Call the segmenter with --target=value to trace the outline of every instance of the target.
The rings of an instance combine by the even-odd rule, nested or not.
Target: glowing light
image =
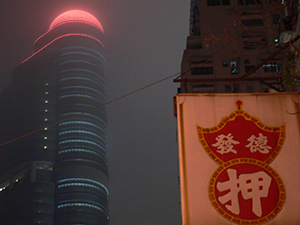
[[[100,22],[92,15],[84,11],[80,10],[71,10],[63,13],[54,19],[49,28],[49,31],[60,25],[68,23],[75,23],[73,22],[84,23],[89,24],[99,29],[103,32],[104,32],[103,28]]]
[[[37,51],[22,62],[23,63],[24,63],[47,47],[56,41],[63,38],[73,36],[78,36],[87,37],[92,39],[96,41],[104,47],[104,46],[101,41],[100,41],[96,38],[92,36],[84,34],[78,33],[70,33],[72,34],[68,34],[60,36],[56,38],[43,47],[41,48]],[[48,83],[46,83],[46,86],[48,86]]]

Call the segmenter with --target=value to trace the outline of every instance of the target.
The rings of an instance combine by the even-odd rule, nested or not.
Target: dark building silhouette
[[[0,221],[0,225],[69,224],[83,224],[96,225],[108,224],[108,191],[107,186],[108,168],[106,146],[106,111],[104,107],[97,107],[105,104],[105,64],[103,40],[103,28],[97,19],[89,13],[78,10],[71,10],[62,14],[55,19],[47,32],[37,39],[34,45],[34,53],[17,67],[13,73],[12,82],[0,95]]]
[[[282,91],[282,87],[280,74],[285,57],[283,54],[277,54],[270,58],[268,57],[280,49],[278,26],[284,8],[281,2],[277,1],[243,0],[220,0],[216,1],[212,0],[203,1],[199,0],[191,0],[190,17],[190,24],[189,35],[186,42],[186,48],[183,55],[181,66],[182,75],[174,81],[181,84],[179,92],[186,93],[232,93],[245,92],[243,93]],[[260,67],[255,69],[255,67],[262,63]]]

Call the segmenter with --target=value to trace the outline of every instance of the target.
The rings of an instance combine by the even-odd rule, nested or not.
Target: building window
[[[246,5],[259,4],[262,2],[259,0],[245,0]]]
[[[80,124],[89,125],[97,128],[101,128],[93,123],[84,121],[68,121],[66,122],[59,123],[59,127],[60,126],[68,125],[67,126],[70,124],[75,124],[82,125]]]
[[[238,0],[238,5],[250,5],[259,4],[262,2],[259,0]]]
[[[278,24],[280,19],[280,15],[278,14],[272,14],[272,22],[275,26],[276,25]]]
[[[223,61],[222,64],[223,67],[228,67],[229,65],[227,61]]]
[[[240,91],[240,85],[235,85],[234,88],[234,93],[239,93]]]
[[[84,130],[69,130],[65,131],[59,132],[58,136],[59,134],[59,136],[67,134],[88,134],[98,137],[102,139],[103,138],[99,137],[99,135],[93,132],[88,131]]]
[[[246,73],[252,70],[255,66],[253,65],[245,65],[245,73]],[[255,70],[254,72],[256,72]]]
[[[69,140],[66,140],[58,142],[58,145],[60,145],[72,143],[88,144],[96,146],[102,149],[103,149],[103,146],[93,141],[86,140],[80,139],[73,139]]]
[[[284,0],[267,0],[266,3],[269,4],[276,4],[274,3],[279,4],[284,4]]]
[[[257,41],[251,41],[253,42],[248,41],[244,41],[246,42],[243,42],[243,49],[248,50],[261,48],[262,47],[261,42]]]
[[[203,84],[199,85],[194,85],[192,90],[194,94],[195,93],[215,93],[215,89],[214,84]]]
[[[246,35],[248,36],[243,36],[242,39],[243,45],[243,49],[255,49],[263,47],[267,45],[267,41],[265,37],[260,35],[258,36],[251,35],[251,36]]]
[[[230,93],[231,91],[231,85],[226,85],[224,86],[225,90],[225,93]]]
[[[191,74],[194,75],[206,75],[213,74],[213,68],[212,66],[208,66],[206,67],[196,67],[191,69]]]
[[[238,74],[238,65],[237,61],[233,61],[230,63],[231,67],[231,74]]]
[[[200,31],[199,18],[199,11],[198,4],[194,3],[191,3],[190,24],[190,34],[191,36],[196,35],[200,35]],[[199,43],[199,48],[202,48],[202,43]]]
[[[60,99],[72,97],[82,97],[91,99],[95,99],[95,98],[89,95],[83,94],[65,94],[67,95],[63,95],[58,98]]]
[[[249,93],[253,93],[254,91],[253,85],[247,85],[247,92]]]
[[[230,0],[207,0],[207,5],[209,6],[213,6],[226,5],[230,5]]]
[[[103,212],[103,209],[100,207],[92,204],[86,203],[81,203],[77,202],[79,203],[69,203],[61,204],[57,206],[58,209],[63,208],[70,207],[74,208],[75,207],[88,207],[96,209]]]
[[[281,65],[277,63],[271,63],[263,65],[264,72],[281,72]]]
[[[207,5],[210,6],[214,6],[221,5],[221,0],[207,0]]]
[[[104,193],[108,195],[109,193],[107,188],[101,183],[97,181],[85,178],[65,178],[67,179],[60,180],[57,182],[59,186],[60,185],[68,183],[73,183],[77,182],[84,183],[88,183],[99,186],[104,192]]]
[[[70,152],[74,153],[75,152],[81,152],[93,154],[98,156],[102,157],[100,154],[94,151],[90,150],[77,148],[76,149],[74,148],[70,148],[72,149],[67,149],[58,151],[58,154],[70,153]]]
[[[243,25],[246,26],[263,26],[264,24],[263,20],[261,19],[246,19],[242,20]]]

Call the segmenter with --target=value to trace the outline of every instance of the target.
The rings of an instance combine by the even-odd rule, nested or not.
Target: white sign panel
[[[259,224],[294,225],[300,224],[300,121],[300,109],[299,105],[300,95],[296,93],[256,93],[252,94],[180,94],[176,96],[177,109],[181,191],[183,225]]]

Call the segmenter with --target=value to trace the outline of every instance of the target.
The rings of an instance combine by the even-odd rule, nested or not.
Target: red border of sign
[[[266,163],[255,159],[245,158],[238,158],[229,161],[225,163],[218,168],[216,170],[211,177],[208,188],[209,198],[212,205],[216,210],[220,214],[226,219],[237,224],[260,224],[265,223],[271,220],[278,215],[283,207],[286,197],[286,193],[284,185],[282,180],[276,171],[272,168]],[[275,179],[279,188],[279,199],[277,205],[273,211],[264,217],[254,220],[244,220],[233,216],[223,210],[216,199],[215,192],[215,183],[220,173],[229,167],[238,164],[251,164],[256,165],[268,171]]]
[[[278,141],[276,147],[270,156],[264,161],[266,164],[270,164],[277,156],[281,150],[283,146],[285,139],[286,128],[285,124],[279,127],[272,127],[264,125],[257,117],[249,115],[246,111],[242,110],[241,109],[241,105],[243,104],[242,100],[238,100],[234,101],[237,106],[238,110],[237,110],[233,112],[228,116],[222,118],[219,124],[214,127],[208,128],[204,128],[197,125],[196,125],[199,141],[207,153],[217,164],[222,165],[224,162],[211,150],[204,137],[203,133],[214,133],[220,130],[225,126],[227,122],[235,120],[236,116],[241,116],[245,118],[245,120],[254,122],[259,128],[265,131],[272,132],[280,132]]]

